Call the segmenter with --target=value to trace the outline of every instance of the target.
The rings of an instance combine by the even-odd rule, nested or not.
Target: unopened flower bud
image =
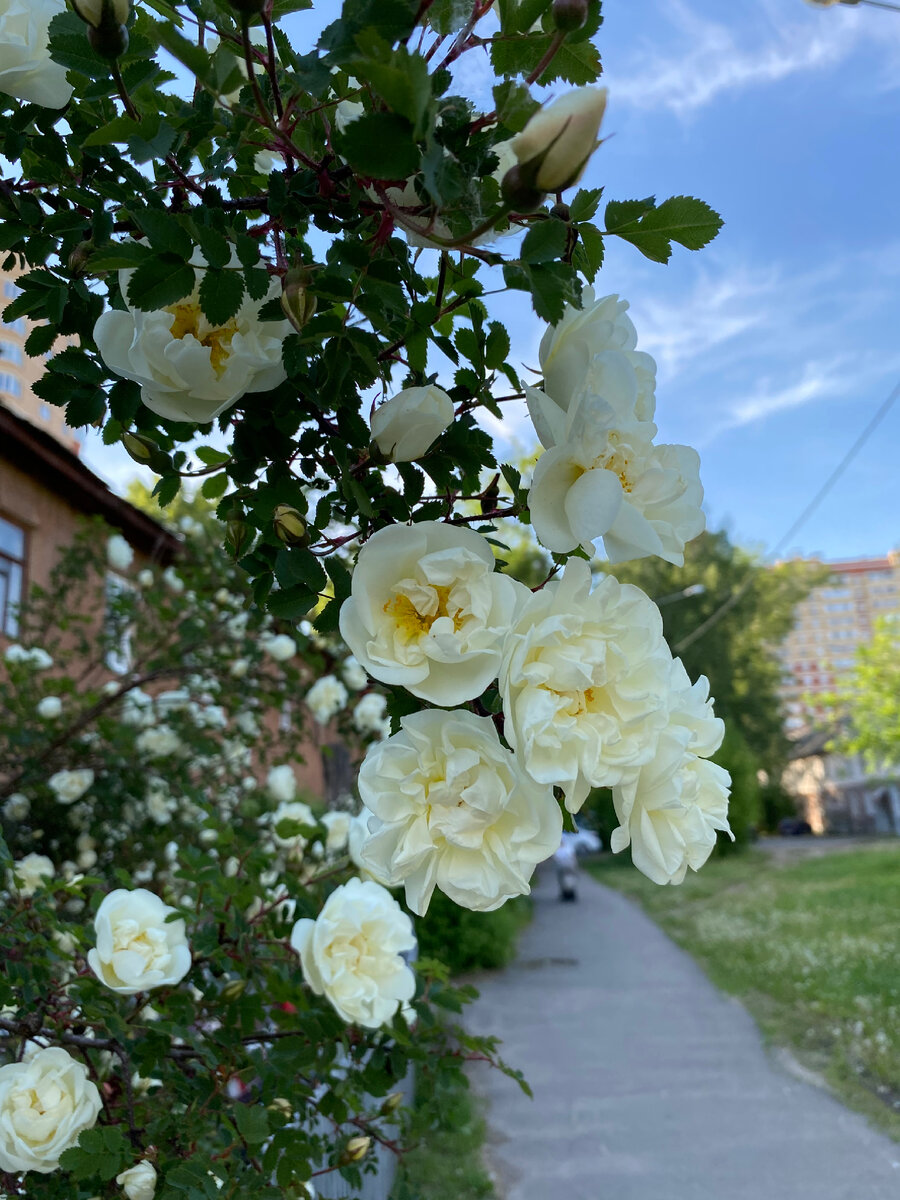
[[[341,1165],[352,1163],[360,1162],[368,1153],[372,1143],[371,1137],[367,1135],[359,1135],[349,1139],[344,1149],[341,1159]]]
[[[73,276],[77,278],[82,275],[95,248],[94,240],[84,239],[70,253],[67,260],[68,269]]]
[[[579,180],[591,155],[598,144],[598,133],[607,103],[607,88],[582,87],[565,94],[548,106],[533,115],[523,130],[512,139],[512,148],[524,173],[523,180],[537,189],[547,192],[556,192],[573,185]]]
[[[226,541],[235,553],[239,552],[243,545],[248,534],[248,525],[242,513],[235,509],[226,521]]]
[[[274,512],[273,525],[277,536],[286,546],[296,546],[304,544],[307,540],[306,526],[298,510],[286,504],[282,504],[277,506]]]
[[[290,1101],[283,1097],[277,1097],[267,1105],[268,1111],[280,1114],[286,1118],[290,1118],[293,1114],[293,1107]]]
[[[133,460],[140,465],[148,467],[158,474],[163,474],[171,469],[171,463],[167,455],[162,451],[154,440],[147,435],[126,431],[120,436],[123,447]]]
[[[100,56],[109,61],[115,61],[126,52],[129,44],[129,35],[126,26],[122,24],[103,24],[97,27],[90,26],[88,30],[88,40],[93,48]]]
[[[93,28],[98,28],[104,25],[126,25],[130,11],[130,0],[71,0],[73,9],[79,17]]]
[[[505,201],[513,211],[522,213],[532,211],[539,207],[546,194],[535,186],[533,178],[534,173],[524,170],[521,165],[516,165],[506,172],[501,182],[501,193]]]
[[[281,306],[287,319],[299,333],[316,312],[316,297],[308,292],[312,277],[309,271],[303,267],[293,267],[285,275],[281,300]]]
[[[554,0],[550,11],[557,31],[567,33],[577,31],[585,25],[589,11],[588,0]]]
[[[232,979],[223,987],[220,994],[222,999],[227,1002],[231,1003],[239,999],[243,994],[247,986],[247,981],[243,979]]]
[[[401,1092],[393,1092],[386,1097],[383,1102],[380,1110],[382,1115],[388,1115],[396,1111],[403,1103],[404,1097]]]

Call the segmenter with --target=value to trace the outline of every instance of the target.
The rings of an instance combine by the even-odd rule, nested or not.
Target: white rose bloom
[[[35,853],[30,853],[23,858],[14,862],[8,873],[8,886],[15,889],[21,897],[30,897],[40,888],[46,886],[48,879],[52,880],[55,875],[54,863],[46,856]]]
[[[191,953],[185,935],[184,920],[166,921],[167,916],[175,911],[152,892],[139,888],[133,890],[117,889],[107,895],[101,903],[95,917],[96,947],[88,951],[88,964],[100,980],[113,991],[123,995],[130,995],[158,987],[178,984],[191,968]]]
[[[153,699],[150,695],[139,688],[133,688],[123,696],[120,718],[123,723],[133,726],[146,726],[155,724],[155,716],[153,708]]]
[[[314,826],[318,823],[310,807],[302,801],[287,801],[281,803],[271,815],[272,838],[276,846],[285,851],[289,857],[299,861],[308,842],[301,834],[290,834],[283,836],[278,833],[278,825],[285,820],[305,826]]]
[[[125,571],[131,566],[134,556],[134,551],[125,538],[119,534],[114,534],[107,540],[107,563],[115,571]]]
[[[38,704],[36,710],[39,717],[45,720],[55,720],[62,714],[62,702],[60,698],[55,696],[46,696]]]
[[[393,462],[411,462],[423,456],[439,436],[447,429],[454,419],[453,403],[449,395],[433,383],[427,386],[408,388],[396,394],[375,410],[371,422],[372,439],[383,454]]]
[[[260,732],[260,728],[255,714],[249,711],[245,710],[239,713],[235,718],[235,724],[240,733],[245,737],[251,740],[258,739]]]
[[[306,694],[305,701],[318,724],[325,725],[340,711],[345,707],[348,699],[348,693],[345,685],[332,674],[321,678],[314,684]]]
[[[352,654],[346,658],[341,666],[341,674],[346,685],[353,690],[360,691],[368,685],[368,676],[365,670]]]
[[[130,307],[125,311],[110,310],[102,314],[95,325],[94,337],[103,360],[118,375],[141,384],[141,400],[152,411],[170,420],[207,423],[239,401],[245,394],[270,390],[286,380],[281,351],[283,339],[292,331],[288,321],[260,322],[258,316],[262,304],[281,295],[281,283],[273,278],[266,296],[256,302],[246,295],[236,315],[222,326],[211,326],[201,312],[198,284],[190,295],[164,309],[146,312]],[[119,271],[121,293],[127,299],[132,269]],[[207,265],[198,250],[190,261],[197,268]]]
[[[266,788],[270,797],[277,802],[290,802],[296,797],[296,779],[293,768],[288,764],[274,766],[269,770],[266,781]]]
[[[282,662],[288,661],[297,654],[297,646],[295,640],[287,634],[270,636],[260,638],[260,644],[264,652],[277,661]]]
[[[658,884],[681,883],[689,867],[696,871],[706,862],[715,844],[717,831],[730,832],[727,816],[730,781],[729,773],[719,765],[685,751],[685,730],[674,724],[660,736],[655,757],[631,778],[613,788],[613,799],[620,826],[611,835],[611,849],[617,853],[631,844],[633,862],[638,869]]]
[[[92,769],[79,769],[75,770],[62,770],[49,777],[48,785],[55,795],[58,802],[62,804],[71,804],[80,799],[93,784],[95,776]]]
[[[365,695],[359,700],[352,713],[352,721],[355,729],[362,734],[369,734],[379,732],[384,728],[387,701],[383,694],[373,692]]]
[[[153,779],[149,783],[145,799],[147,814],[154,823],[160,826],[170,823],[173,814],[177,808],[177,802],[170,792],[167,784],[161,779]]]
[[[78,15],[86,22],[95,28],[99,27],[103,20],[107,5],[107,0],[72,0],[72,6]],[[126,24],[130,11],[130,0],[109,0],[109,6],[113,20],[120,25]]]
[[[585,386],[594,391],[602,391],[595,376],[594,358],[611,350],[624,354],[637,376],[636,416],[641,420],[652,420],[654,415],[656,364],[650,355],[636,351],[637,335],[634,325],[627,315],[628,303],[615,294],[595,299],[593,289],[588,287],[583,289],[581,310],[567,304],[562,320],[546,329],[538,350],[543,378],[543,391],[548,399],[565,412],[572,397]],[[529,401],[529,408],[542,444],[549,447],[555,442],[546,438],[546,432]]]
[[[87,1066],[73,1058],[61,1047],[33,1049],[23,1061],[6,1064],[0,1068],[0,1170],[13,1174],[30,1171],[46,1174],[56,1170],[63,1152],[76,1144],[79,1134],[93,1127],[102,1106],[100,1093],[89,1077]]]
[[[345,1021],[369,1028],[378,1028],[394,1016],[403,1002],[411,999],[415,991],[415,977],[401,955],[416,945],[411,921],[386,889],[375,883],[354,878],[331,893],[316,920],[302,919],[294,924],[290,944],[300,957],[304,976],[313,992],[326,997]]]
[[[249,659],[241,658],[233,661],[229,668],[230,675],[235,678],[243,678],[248,672],[250,665]]]
[[[606,575],[591,592],[591,570],[583,559],[569,559],[562,578],[544,585],[519,612],[505,641],[499,679],[505,717],[504,735],[534,779],[564,789],[568,811],[577,812],[593,787],[613,786],[652,758],[659,730],[665,725],[672,657],[662,635],[662,621],[656,605],[639,589]]]
[[[581,87],[565,94],[532,116],[523,130],[512,139],[512,148],[520,164],[527,166],[532,164],[536,167],[535,186],[543,192],[556,192],[571,186],[579,180],[591,155],[598,145],[598,133],[607,103],[607,88]]]
[[[49,26],[53,18],[67,9],[63,0],[0,0],[0,91],[25,102],[55,109],[64,107],[72,97],[73,89],[66,79],[66,68],[51,59],[49,51]]]
[[[137,572],[136,580],[139,586],[143,588],[147,588],[152,586],[154,582],[154,576],[152,570],[145,568]]]
[[[12,793],[4,803],[1,810],[4,817],[11,821],[22,821],[26,819],[30,811],[30,800],[24,793]]]
[[[560,434],[558,441],[541,455],[535,467],[528,503],[537,537],[549,550],[564,554],[579,545],[592,554],[594,540],[603,536],[607,557],[613,564],[653,554],[677,565],[683,565],[685,544],[705,528],[698,454],[687,446],[653,445],[656,425],[635,418],[636,375],[623,354],[611,350],[594,359],[595,364],[604,359],[603,393],[583,391],[575,397],[554,432]],[[529,389],[529,407],[536,408],[534,389]]]
[[[152,1164],[146,1159],[142,1159],[134,1166],[116,1176],[116,1183],[121,1186],[128,1200],[153,1200],[156,1191],[157,1173]]]
[[[324,814],[320,820],[327,830],[327,836],[325,846],[325,852],[329,855],[336,855],[342,853],[347,846],[351,822],[351,815],[345,811],[329,811]]]
[[[353,575],[351,596],[344,602],[340,615],[340,633],[369,674],[382,682],[403,686],[417,697],[450,708],[480,695],[496,676],[502,643],[515,612],[531,593],[521,584],[496,570],[491,545],[477,532],[438,522],[422,522],[411,526],[395,525],[377,531],[361,549]]]
[[[725,725],[722,719],[715,716],[713,702],[709,695],[709,680],[703,675],[693,685],[681,660],[675,657],[670,668],[669,726],[683,731],[682,735],[686,751],[701,757],[711,757],[721,746],[725,732]]]
[[[169,566],[162,572],[162,581],[168,589],[177,594],[182,593],[185,587],[184,582],[174,569],[173,567]]]
[[[4,661],[10,664],[17,664],[26,665],[35,670],[46,670],[53,666],[53,659],[44,649],[37,647],[28,649],[18,644],[11,644],[4,653]]]
[[[179,735],[167,724],[162,724],[143,730],[136,739],[135,746],[139,752],[155,758],[169,756],[179,751],[183,744]]]
[[[370,749],[359,772],[359,791],[364,803],[375,816],[369,823],[371,833],[361,849],[362,862],[391,885],[405,885],[407,905],[420,916],[426,913],[435,885],[460,906],[477,911],[495,910],[512,896],[528,894],[533,867],[557,850],[562,832],[562,817],[549,785],[536,783],[501,744],[492,720],[464,710],[449,712],[428,709],[403,718],[401,732]]]

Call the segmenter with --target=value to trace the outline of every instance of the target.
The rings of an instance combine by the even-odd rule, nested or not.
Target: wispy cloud
[[[632,70],[620,69],[612,74],[609,81],[615,100],[642,109],[666,108],[683,117],[707,105],[723,93],[774,83],[799,73],[820,70],[839,64],[854,48],[861,30],[859,14],[843,12],[809,13],[805,21],[785,21],[783,2],[778,13],[767,14],[768,4],[759,5],[759,29],[751,30],[746,22],[729,24],[703,18],[683,0],[670,0],[665,10],[675,29],[675,39],[662,49],[650,48],[637,59]],[[809,18],[817,18],[811,30]]]

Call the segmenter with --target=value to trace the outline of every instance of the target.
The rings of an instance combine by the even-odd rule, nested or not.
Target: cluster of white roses
[[[358,855],[373,877],[391,886],[404,885],[409,907],[423,915],[436,886],[468,909],[489,910],[528,890],[533,867],[557,849],[563,820],[553,792],[558,788],[570,813],[578,812],[593,788],[611,787],[619,821],[612,849],[631,846],[635,864],[658,883],[678,882],[710,856],[718,830],[727,831],[728,773],[708,760],[722,742],[724,724],[714,716],[705,679],[693,685],[663,638],[661,615],[646,594],[607,575],[595,584],[588,564],[578,557],[536,593],[497,570],[491,546],[480,534],[449,524],[429,521],[379,530],[362,546],[340,619],[340,631],[360,664],[378,681],[403,688],[437,707],[402,719],[400,732],[369,749],[358,779],[368,831]],[[594,301],[590,294],[584,311],[570,309],[540,344],[545,389],[529,389],[529,407],[546,451],[538,462],[530,497],[532,519],[543,544],[564,554],[603,536],[611,560],[655,554],[681,564],[685,543],[704,529],[697,455],[687,447],[654,445],[655,363],[635,350],[636,332],[617,296]],[[503,745],[493,719],[453,707],[479,698],[496,679],[502,708]],[[391,446],[402,446],[404,434],[399,412]]]

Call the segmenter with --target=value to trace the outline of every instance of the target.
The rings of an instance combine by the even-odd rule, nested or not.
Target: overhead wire
[[[771,552],[771,557],[775,558],[788,546],[794,536],[822,501],[856,456],[870,436],[886,416],[900,395],[900,379],[829,476],[782,537]],[[751,573],[740,587],[733,592],[707,619],[674,646],[675,653],[680,653],[700,638],[740,601],[753,585],[755,576]]]

